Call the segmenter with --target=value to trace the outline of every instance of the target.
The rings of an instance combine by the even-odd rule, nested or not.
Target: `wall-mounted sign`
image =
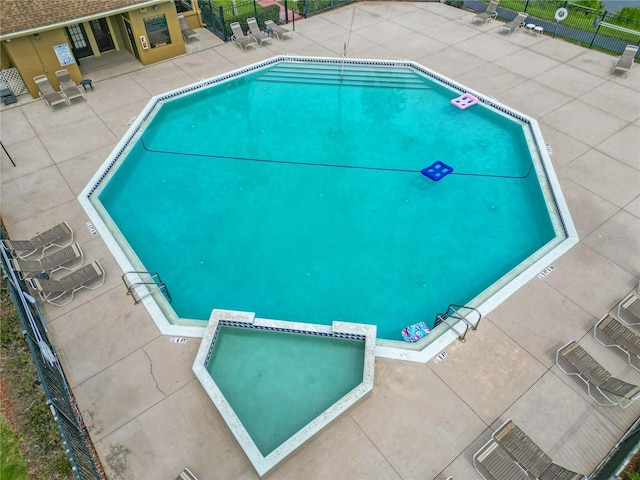
[[[68,44],[66,43],[62,44],[53,46],[54,51],[56,55],[61,66],[66,66],[75,63],[75,59],[72,53]]]
[[[140,41],[143,49],[145,49],[145,50],[149,48],[147,41],[145,36],[140,36]]]
[[[149,38],[149,42],[152,49],[164,45],[171,44],[171,39],[165,15],[161,14],[155,16],[144,18],[145,29]]]

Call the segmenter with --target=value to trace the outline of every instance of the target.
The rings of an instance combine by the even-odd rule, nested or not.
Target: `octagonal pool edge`
[[[477,97],[480,102],[522,123],[529,144],[535,170],[545,197],[556,235],[554,239],[497,281],[489,288],[467,303],[473,306],[483,315],[488,314],[522,286],[578,242],[578,237],[557,179],[537,121],[519,112],[412,61],[404,60],[376,60],[282,55],[260,62],[153,97],[80,195],[78,199],[124,272],[143,270],[142,265],[135,265],[135,255],[128,255],[116,238],[120,233],[115,224],[107,225],[98,205],[90,201],[91,197],[119,160],[127,153],[135,139],[140,135],[143,124],[154,115],[163,101],[234,78],[257,69],[280,62],[309,62],[360,65],[375,65],[411,68],[454,89],[462,94],[469,93]],[[457,338],[466,327],[465,322],[460,321],[448,329],[442,329],[411,345],[400,341],[377,339],[376,355],[385,357],[412,361],[425,362],[434,357]],[[135,288],[138,294],[145,297],[142,301],[162,334],[201,337],[205,330],[201,321],[187,321],[179,319],[161,293],[147,295],[146,287],[141,285]],[[474,318],[469,318],[470,323],[478,320]]]

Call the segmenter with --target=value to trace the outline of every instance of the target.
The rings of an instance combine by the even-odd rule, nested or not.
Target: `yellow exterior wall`
[[[174,4],[167,2],[158,5],[158,10],[149,7],[143,12],[138,9],[128,12],[131,25],[137,45],[141,63],[147,65],[178,56],[186,53],[186,49],[183,40],[176,10]],[[149,41],[148,35],[145,28],[144,19],[162,14],[166,15],[165,16],[171,40],[170,44],[159,46],[155,48],[151,48]],[[140,36],[146,37],[149,48],[144,49],[141,42]]]
[[[11,64],[18,69],[27,88],[34,98],[38,98],[38,88],[33,80],[35,76],[46,74],[54,89],[59,90],[59,83],[55,75],[55,71],[66,68],[76,83],[83,79],[77,63],[61,66],[53,48],[56,45],[68,43],[64,28],[40,32],[37,40],[33,34],[13,39],[9,44],[5,42],[3,46],[8,55]]]
[[[11,67],[12,65],[8,53],[5,49],[5,42],[0,42],[0,69],[6,69]]]

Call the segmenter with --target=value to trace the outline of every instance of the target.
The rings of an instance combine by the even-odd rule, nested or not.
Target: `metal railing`
[[[445,325],[449,329],[458,333],[455,327],[461,323],[464,325],[464,331],[458,334],[458,339],[461,343],[466,341],[466,335],[469,329],[475,331],[482,317],[481,313],[476,308],[469,306],[453,304],[450,304],[444,313],[437,313],[435,321],[434,328],[440,325]],[[467,318],[472,314],[477,315],[477,320],[474,322]],[[466,315],[461,312],[466,310]],[[450,322],[453,318],[454,322]]]
[[[79,480],[102,480],[101,470],[95,462],[89,445],[90,441],[88,433],[61,366],[52,343],[49,338],[45,322],[36,299],[28,293],[10,265],[8,254],[4,247],[0,246],[0,264],[2,272],[23,328],[23,333],[32,357],[51,412],[59,430],[63,445],[69,459],[74,477]],[[0,230],[0,239],[5,237]]]
[[[172,299],[167,286],[162,280],[157,272],[141,271],[129,271],[122,274],[122,279],[127,289],[127,295],[131,295],[134,300],[134,304],[138,304],[145,298],[159,291],[163,293],[167,300],[171,303]],[[137,287],[144,287],[144,293],[139,292]]]

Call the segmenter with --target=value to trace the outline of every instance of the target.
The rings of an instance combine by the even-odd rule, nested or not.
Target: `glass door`
[[[102,19],[93,20],[89,22],[98,48],[101,53],[115,49],[114,44],[106,18],[100,18]]]
[[[72,51],[76,59],[81,59],[93,55],[93,52],[86,37],[84,29],[81,24],[74,24],[66,27],[66,31],[71,43]]]

